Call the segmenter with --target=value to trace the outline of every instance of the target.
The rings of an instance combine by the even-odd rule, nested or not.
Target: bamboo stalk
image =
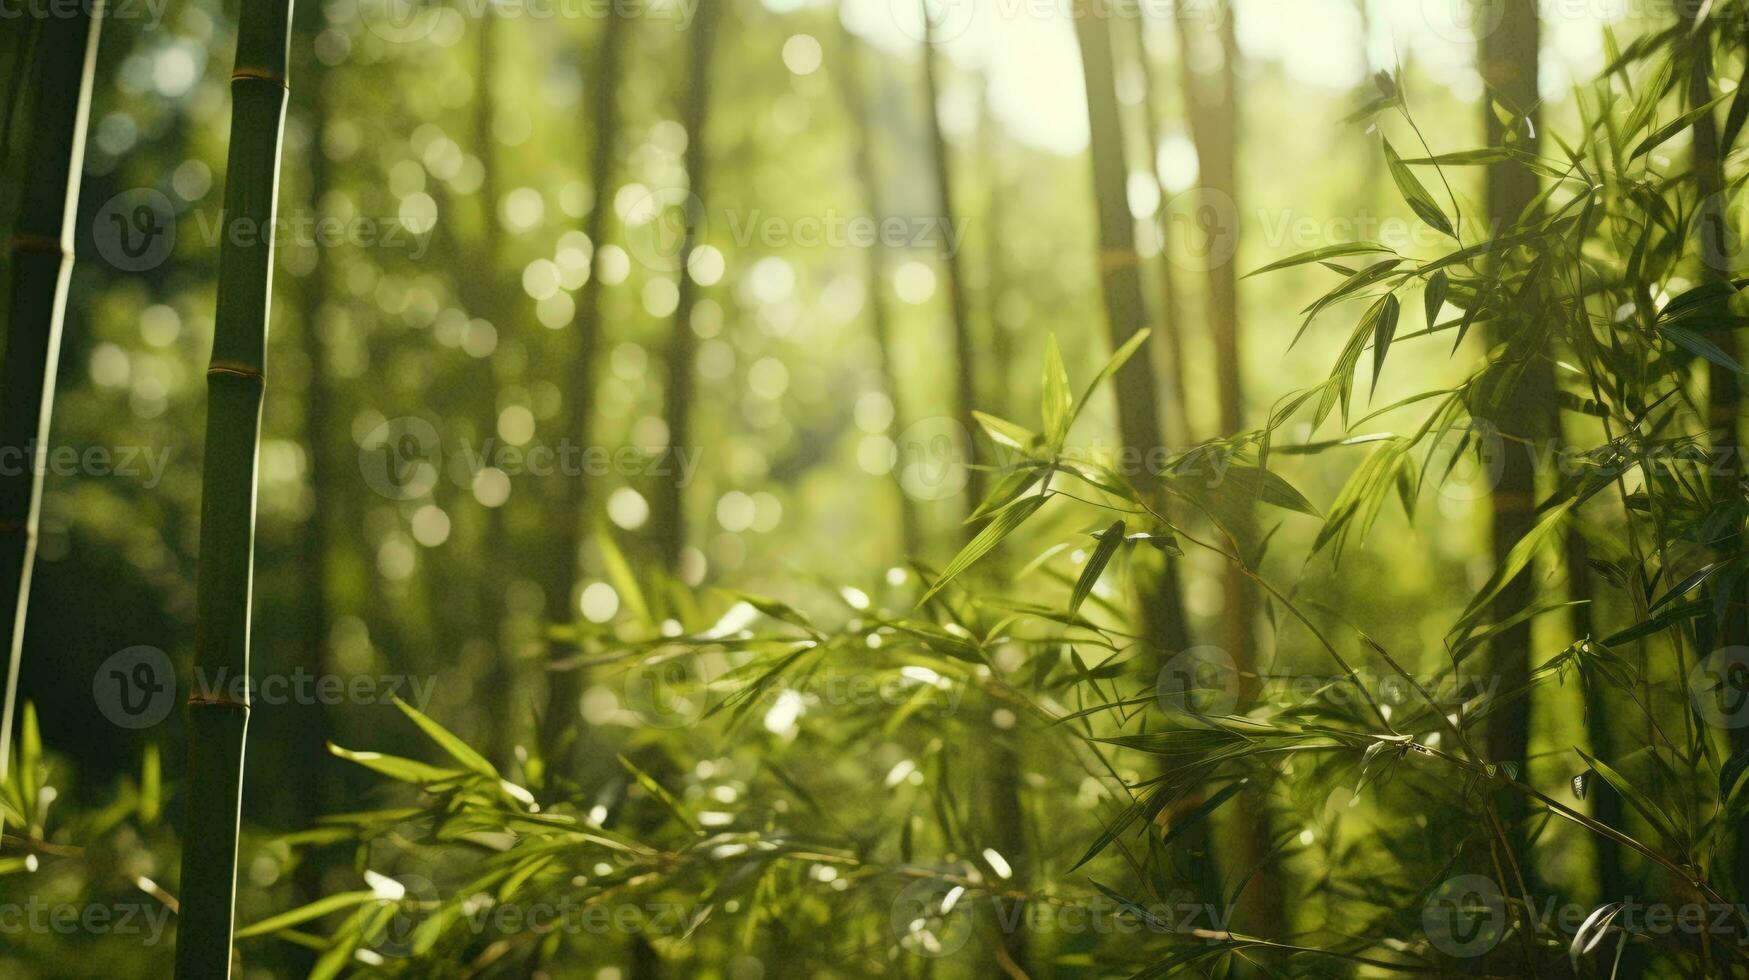
[[[32,135],[17,181],[20,210],[4,257],[11,306],[6,315],[4,365],[0,370],[0,448],[26,454],[47,444],[73,252],[73,237],[94,68],[101,27],[101,9],[75,5],[69,16],[37,18],[34,44],[25,47],[27,28],[19,27],[15,52],[30,81],[19,91],[17,109]],[[42,490],[42,472],[32,464],[0,474],[0,607],[8,650],[3,699],[0,703],[0,782],[7,776],[19,669],[21,664]],[[9,107],[8,126],[19,123]]]
[[[942,244],[941,255],[948,298],[954,362],[954,413],[967,441],[965,448],[970,451],[978,425],[973,415],[978,399],[974,369],[975,356],[964,277],[957,250],[949,244],[958,240],[956,235],[943,234],[938,236]],[[949,230],[957,228],[950,152],[941,125],[939,110],[940,45],[936,33],[936,20],[924,9],[926,32],[923,48],[926,114],[933,162],[939,217]],[[981,501],[983,481],[979,470],[968,465],[966,491],[967,513],[971,513]],[[967,525],[962,530],[967,537],[978,531],[974,525]]]
[[[1730,282],[1732,273],[1727,238],[1726,192],[1722,162],[1729,147],[1722,146],[1714,112],[1702,112],[1692,125],[1693,167],[1701,199],[1697,241],[1706,278]],[[1713,452],[1721,463],[1711,491],[1722,499],[1741,497],[1744,472],[1740,437],[1741,387],[1735,371],[1717,364],[1708,365],[1708,421]],[[1677,0],[1675,8],[1692,47],[1685,100],[1694,109],[1711,101],[1713,20],[1695,26],[1700,6],[1690,0]],[[1739,594],[1728,597],[1715,642],[1721,647],[1741,645],[1749,640],[1749,601],[1740,584],[1735,586]],[[1738,832],[1731,869],[1739,895],[1749,895],[1749,831]],[[1727,329],[1717,332],[1715,341],[1731,362],[1739,362],[1740,341],[1737,330]],[[1749,729],[1737,728],[1729,732],[1729,747],[1733,753],[1749,750]],[[1740,527],[1717,545],[1723,555],[1741,551],[1744,542]]]
[[[857,180],[863,187],[873,221],[882,222],[886,215],[879,174],[876,168],[872,142],[872,125],[862,90],[863,69],[860,43],[840,21],[842,67],[835,73],[853,126],[853,161]],[[893,353],[891,311],[888,302],[888,255],[884,244],[878,240],[866,249],[869,317],[870,328],[880,357],[881,380],[893,409],[892,431],[902,433],[907,423]],[[892,481],[900,517],[902,558],[921,556],[923,537],[914,499],[905,491],[896,467]]]
[[[1522,365],[1523,373],[1507,390],[1493,420],[1504,446],[1500,480],[1491,497],[1492,548],[1498,566],[1535,523],[1536,477],[1531,449],[1552,412],[1545,404],[1554,389],[1552,370],[1544,359],[1530,358]],[[1534,0],[1499,0],[1504,18],[1479,40],[1483,82],[1508,101],[1514,111],[1529,112],[1528,123],[1516,134],[1518,148],[1534,154],[1539,127],[1536,123],[1539,24]],[[1539,192],[1536,174],[1517,162],[1488,167],[1486,194],[1488,220],[1497,228],[1511,227]],[[1489,762],[1522,764],[1528,750],[1531,700],[1495,712],[1489,721],[1485,747]],[[1520,690],[1529,682],[1531,625],[1528,620],[1501,631],[1491,642],[1491,667],[1505,691]],[[1533,598],[1533,576],[1527,572],[1514,579],[1494,600],[1495,621],[1504,621],[1528,606]],[[1516,825],[1527,813],[1520,798],[1504,796],[1501,816],[1516,849],[1522,849],[1523,838]],[[1483,105],[1488,145],[1501,145],[1507,129],[1489,105]],[[1503,344],[1517,327],[1505,317],[1490,323],[1490,345]]]
[[[1237,221],[1240,192],[1237,168],[1239,112],[1237,81],[1238,48],[1231,3],[1222,3],[1211,10],[1220,58],[1211,86],[1194,71],[1190,40],[1191,14],[1181,5],[1175,11],[1184,99],[1198,157],[1201,191],[1208,198],[1203,207],[1231,207],[1231,220]],[[1237,226],[1210,232],[1235,236],[1233,242],[1207,243],[1211,260],[1206,271],[1206,313],[1215,369],[1220,434],[1230,436],[1245,430],[1243,373],[1240,346],[1240,317],[1236,264]],[[1287,933],[1282,895],[1287,889],[1273,843],[1273,822],[1268,806],[1259,806],[1253,818],[1236,821],[1233,860],[1240,870],[1259,869],[1254,887],[1249,888],[1251,929],[1270,936]],[[1222,644],[1239,667],[1241,701],[1247,703],[1255,694],[1255,685],[1246,680],[1261,675],[1255,660],[1256,592],[1245,570],[1233,561],[1222,566]],[[1231,528],[1239,557],[1257,529],[1249,510],[1238,513]]]
[[[1166,378],[1174,416],[1172,434],[1186,446],[1195,440],[1185,380],[1185,357],[1183,340],[1184,306],[1180,285],[1177,281],[1172,245],[1172,216],[1168,209],[1171,195],[1159,168],[1157,157],[1161,143],[1161,113],[1153,68],[1145,29],[1135,33],[1137,56],[1143,82],[1142,114],[1148,154],[1146,161],[1159,197],[1162,228],[1158,264],[1160,303],[1159,331],[1167,351]]]
[[[213,349],[208,374],[208,409],[202,495],[196,664],[208,676],[248,676],[257,463],[274,234],[226,234],[221,241]],[[176,976],[188,980],[229,977],[231,970],[237,840],[249,704],[226,693],[192,690],[189,699],[188,815],[184,829]],[[223,215],[225,227],[265,232],[274,218],[285,107],[291,0],[245,0],[241,11],[232,87],[233,107]]]
[[[665,357],[664,416],[669,428],[669,445],[674,452],[686,451],[691,439],[691,407],[693,402],[696,337],[691,328],[691,316],[698,299],[699,288],[688,271],[689,258],[697,244],[698,221],[688,214],[677,255],[678,301]],[[688,137],[684,157],[689,199],[697,207],[708,200],[706,180],[708,176],[706,130],[709,120],[711,64],[724,0],[703,0],[691,29],[688,62],[689,89],[681,119]],[[661,567],[671,574],[677,574],[687,532],[683,492],[673,476],[657,481],[652,517]]]
[[[1115,351],[1145,326],[1147,316],[1141,288],[1139,262],[1134,243],[1134,228],[1126,197],[1127,169],[1124,160],[1122,122],[1117,99],[1110,30],[1103,16],[1076,17],[1076,33],[1080,44],[1090,120],[1092,172],[1098,215],[1098,267],[1105,306],[1108,343]],[[1120,441],[1133,458],[1146,460],[1150,453],[1164,446],[1153,363],[1148,357],[1133,357],[1115,375]],[[1190,646],[1174,565],[1168,562],[1155,583],[1141,587],[1144,636],[1169,655]]]
[[[594,200],[583,229],[595,256],[603,248],[611,206],[610,183],[614,175],[614,149],[619,127],[617,79],[626,43],[626,17],[615,14],[606,18],[597,51],[598,70],[593,88],[591,170],[591,190]],[[561,439],[577,438],[582,448],[591,445],[595,397],[594,381],[601,337],[603,284],[593,270],[581,288],[574,322],[575,348],[563,386],[559,432]],[[578,620],[574,597],[581,547],[587,522],[588,488],[579,474],[567,474],[562,478],[555,522],[557,560],[551,563],[554,574],[545,591],[547,621],[562,624]],[[539,739],[543,762],[552,766],[564,750],[563,742],[576,716],[584,682],[580,669],[549,671],[547,698]],[[557,661],[571,654],[570,644],[556,640],[549,642],[549,659]]]

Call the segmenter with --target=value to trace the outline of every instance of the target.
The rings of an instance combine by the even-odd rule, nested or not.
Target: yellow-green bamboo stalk
[[[18,194],[18,212],[4,258],[10,304],[6,313],[4,362],[0,377],[0,447],[34,462],[31,452],[47,444],[66,299],[73,258],[72,233],[80,185],[85,134],[101,23],[101,9],[76,3],[64,16],[44,17],[12,28],[24,84],[6,120],[20,140],[18,160],[24,172],[9,177]],[[43,479],[35,464],[0,474],[0,607],[8,653],[0,715],[0,782],[6,778]]]
[[[214,338],[209,370],[197,603],[196,666],[208,676],[248,676],[257,464],[274,236],[267,233],[275,214],[282,129],[288,93],[287,70],[291,0],[243,0],[232,84],[232,120],[223,211]],[[188,700],[188,805],[184,832],[176,976],[182,980],[229,978],[232,957],[236,852],[249,704],[226,693],[196,690]]]
[[[664,415],[669,427],[669,444],[673,452],[685,452],[690,444],[696,342],[690,319],[698,297],[698,286],[688,271],[689,258],[696,245],[700,221],[688,216],[677,256],[678,300],[665,361]],[[701,208],[707,199],[708,162],[706,136],[710,103],[710,69],[724,0],[703,0],[698,9],[689,44],[689,90],[683,110],[683,120],[688,139],[683,159],[688,182],[689,200]],[[669,476],[657,485],[652,508],[652,523],[663,568],[672,574],[679,571],[679,559],[687,537],[683,494],[676,477]]]

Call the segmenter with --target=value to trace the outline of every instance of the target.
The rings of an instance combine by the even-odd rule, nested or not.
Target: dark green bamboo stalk
[[[202,496],[196,664],[207,676],[248,676],[257,465],[274,235],[226,233],[221,241],[213,349],[208,374],[208,404]],[[237,841],[249,703],[223,693],[191,690],[188,704],[188,804],[184,831],[176,976],[185,980],[229,977],[231,967]],[[241,11],[232,87],[233,106],[222,227],[267,230],[275,214],[282,129],[288,92],[287,73],[291,0],[245,0]]]
[[[853,162],[857,180],[862,186],[873,219],[878,223],[885,218],[884,197],[874,159],[871,122],[863,93],[863,73],[860,43],[840,22],[842,61],[836,74],[853,128]],[[869,323],[879,353],[882,384],[893,408],[892,431],[903,432],[906,420],[893,353],[891,315],[888,299],[888,255],[884,244],[877,240],[866,250]],[[899,511],[903,557],[921,556],[923,539],[915,502],[904,489],[895,467],[892,482]]]
[[[943,234],[938,236],[942,244],[941,255],[948,298],[954,357],[954,417],[965,434],[968,451],[978,426],[972,413],[978,403],[974,369],[975,355],[964,277],[957,250],[950,243],[959,241],[958,235]],[[926,115],[934,170],[939,218],[949,231],[957,228],[950,152],[941,125],[939,110],[940,45],[936,36],[936,20],[925,11],[926,36],[923,47]],[[966,490],[967,514],[976,508],[983,496],[980,470],[968,468]],[[963,530],[968,537],[978,529],[968,524]]]
[[[1098,215],[1098,267],[1106,311],[1108,342],[1115,351],[1146,325],[1147,315],[1142,293],[1133,222],[1126,198],[1127,169],[1124,160],[1122,122],[1118,104],[1109,27],[1103,16],[1076,17],[1089,110],[1093,185]],[[1155,372],[1150,358],[1133,356],[1114,376],[1121,444],[1136,458],[1146,460],[1149,453],[1163,446]],[[1141,587],[1144,634],[1169,655],[1190,646],[1174,565],[1167,563],[1156,582]]]
[[[102,17],[78,4],[69,16],[41,17],[10,29],[19,32],[15,55],[28,59],[28,82],[18,94],[17,116],[6,120],[30,133],[28,149],[17,156],[24,172],[14,177],[20,208],[4,258],[11,306],[6,314],[4,364],[0,373],[0,448],[26,454],[47,445],[65,307],[73,257],[72,234],[79,192],[86,126]],[[6,777],[42,487],[42,474],[33,464],[0,475],[0,607],[8,649],[3,700],[0,704],[0,781]],[[24,35],[35,30],[34,43],[25,48]]]
[[[691,327],[691,317],[698,298],[699,288],[688,271],[689,258],[697,243],[700,216],[688,214],[677,257],[678,301],[665,357],[664,416],[669,428],[669,445],[674,452],[687,451],[691,441],[691,407],[693,403],[696,337]],[[724,0],[703,0],[691,29],[688,63],[689,88],[682,113],[687,139],[684,161],[690,201],[701,207],[708,199],[706,180],[708,175],[706,129],[709,119],[710,95],[710,72]],[[687,534],[686,519],[682,488],[673,476],[657,481],[651,513],[661,566],[671,574],[677,573]]]
[[[616,13],[606,19],[598,45],[592,110],[591,187],[594,202],[583,227],[594,255],[603,247],[611,205],[610,183],[614,174],[614,149],[619,126],[617,81],[626,43],[627,18]],[[560,440],[577,439],[581,448],[591,445],[595,396],[594,382],[601,336],[602,282],[592,271],[580,291],[574,324],[575,347],[563,385],[559,430]],[[574,597],[581,547],[587,522],[587,486],[579,475],[565,474],[561,480],[555,521],[557,557],[550,564],[554,575],[546,589],[546,611],[549,622],[570,623],[578,618]],[[565,750],[563,743],[576,718],[584,679],[578,670],[551,671],[539,742],[544,762],[554,765]],[[575,652],[569,644],[553,641],[549,647],[549,659],[560,660]]]
[[[1707,278],[1729,280],[1732,275],[1727,238],[1726,192],[1722,164],[1729,147],[1722,146],[1715,114],[1703,111],[1692,125],[1692,163],[1701,203],[1697,245]],[[1721,464],[1711,491],[1722,500],[1743,496],[1744,463],[1740,438],[1741,386],[1734,370],[1711,363],[1708,375],[1708,423],[1713,450]],[[1696,31],[1695,24],[1701,5],[1693,0],[1676,0],[1677,15],[1689,40],[1689,74],[1685,99],[1691,109],[1711,102],[1712,48],[1715,21],[1710,19]],[[1749,641],[1749,598],[1737,584],[1738,594],[1729,596],[1715,639],[1716,646],[1736,646]],[[1749,895],[1749,830],[1738,830],[1732,872],[1739,895]],[[1739,362],[1740,341],[1737,330],[1724,329],[1711,336],[1731,362]],[[1731,729],[1729,743],[1733,753],[1749,750],[1749,729]],[[1717,543],[1722,554],[1742,551],[1744,533],[1739,526],[1728,539]]]
[[[513,653],[506,644],[503,629],[506,616],[505,575],[510,563],[506,512],[512,504],[508,499],[499,506],[488,508],[478,555],[479,567],[475,587],[479,613],[476,628],[483,632],[488,660],[486,685],[487,754],[500,768],[511,765],[516,732],[517,676]],[[501,343],[515,320],[505,313],[495,286],[504,255],[496,210],[499,182],[497,142],[493,134],[498,16],[493,6],[485,6],[477,28],[476,74],[473,107],[473,136],[482,165],[482,180],[479,195],[484,212],[479,253],[463,261],[483,265],[490,273],[478,291],[476,310],[499,330]],[[473,368],[474,415],[484,438],[492,438],[496,430],[499,388],[493,358],[476,358]]]
[[[1500,479],[1491,496],[1493,553],[1497,566],[1530,529],[1535,520],[1536,477],[1531,449],[1552,412],[1545,403],[1553,391],[1552,370],[1544,359],[1529,358],[1515,384],[1507,385],[1489,423],[1498,430],[1504,448]],[[1511,136],[1521,150],[1536,152],[1536,120],[1539,26],[1535,0],[1495,0],[1502,9],[1498,26],[1482,35],[1479,48],[1483,81],[1515,111],[1530,114]],[[1490,166],[1487,175],[1487,215],[1494,228],[1510,227],[1538,195],[1536,173],[1519,163]],[[1490,762],[1522,764],[1528,750],[1530,705],[1528,697],[1494,713],[1489,719],[1486,748]],[[1500,632],[1491,643],[1491,668],[1504,692],[1520,690],[1529,680],[1531,625],[1527,620]],[[1525,608],[1533,599],[1532,575],[1524,573],[1502,590],[1493,605],[1496,621],[1504,621]],[[1525,813],[1521,796],[1503,793],[1501,816],[1516,849],[1522,850],[1516,824]],[[1500,145],[1507,137],[1507,128],[1490,106],[1483,105],[1488,145]],[[1517,327],[1508,317],[1491,321],[1490,344],[1503,344]]]

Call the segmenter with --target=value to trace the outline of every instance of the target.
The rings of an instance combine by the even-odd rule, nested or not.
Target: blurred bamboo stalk
[[[1166,381],[1172,409],[1168,424],[1171,435],[1177,444],[1188,447],[1195,439],[1186,386],[1183,326],[1186,322],[1181,285],[1177,282],[1172,237],[1174,218],[1169,208],[1172,195],[1159,166],[1158,154],[1162,145],[1162,121],[1161,94],[1157,87],[1144,23],[1135,33],[1136,58],[1143,84],[1142,115],[1147,154],[1145,161],[1159,197],[1160,233],[1160,253],[1158,259],[1158,282],[1160,297],[1158,332],[1166,350]]]
[[[941,43],[937,31],[937,19],[931,16],[928,0],[919,0],[926,32],[922,52],[924,72],[926,121],[934,172],[938,216],[943,225],[940,254],[949,304],[954,380],[954,417],[964,439],[963,450],[967,453],[966,514],[972,513],[983,499],[983,474],[972,465],[975,461],[972,451],[978,425],[972,413],[979,403],[974,368],[976,361],[964,275],[957,248],[959,236],[951,233],[958,229],[954,199],[953,168],[939,113]],[[961,533],[968,538],[977,532],[974,525],[964,525]]]
[[[221,241],[213,349],[208,374],[208,412],[202,494],[196,665],[206,676],[248,677],[257,467],[264,382],[264,360],[272,277],[273,235],[225,235]],[[186,980],[229,977],[231,967],[237,842],[249,704],[224,692],[192,690],[189,699],[188,811],[184,830],[176,975]],[[287,67],[291,0],[250,0],[242,7],[232,85],[233,105],[223,215],[227,227],[270,228],[275,216],[283,122],[288,93]]]
[[[873,128],[863,91],[864,83],[860,43],[840,19],[841,66],[835,73],[852,123],[853,165],[874,222],[885,220],[885,203],[873,150]],[[866,251],[869,324],[880,358],[881,381],[892,408],[891,432],[903,434],[908,420],[899,383],[892,337],[891,311],[888,302],[888,253],[883,243],[877,240]],[[894,466],[892,483],[900,518],[901,559],[923,555],[923,540],[916,504],[900,480],[901,467]]]
[[[605,241],[612,204],[610,185],[615,172],[614,149],[619,129],[618,79],[627,44],[627,18],[616,12],[605,18],[596,49],[597,68],[592,89],[590,169],[591,206],[582,229],[590,247],[591,269],[580,290],[573,323],[574,349],[561,384],[562,397],[557,431],[561,440],[576,439],[581,447],[591,446],[594,435],[595,375],[602,330],[602,283],[595,265]],[[585,530],[588,526],[589,489],[580,475],[566,475],[561,481],[553,526],[557,560],[550,563],[554,577],[546,584],[546,619],[551,624],[568,624],[578,621],[575,594]],[[553,766],[570,751],[584,679],[580,669],[548,670],[548,692],[538,740],[543,765]],[[575,653],[571,644],[554,639],[548,643],[549,665]]]
[[[1238,163],[1239,98],[1237,76],[1239,57],[1232,3],[1222,2],[1208,9],[1213,22],[1201,26],[1214,34],[1220,58],[1211,80],[1196,71],[1191,31],[1197,27],[1184,4],[1174,7],[1184,104],[1199,162],[1199,211],[1214,218],[1199,221],[1207,231],[1205,312],[1214,357],[1220,434],[1230,436],[1246,430],[1236,262],[1241,221]],[[1236,821],[1235,871],[1253,875],[1248,912],[1252,931],[1268,936],[1287,934],[1284,894],[1292,886],[1276,855],[1273,821],[1267,805],[1259,805],[1254,816]],[[1238,668],[1241,705],[1255,697],[1262,670],[1256,633],[1258,596],[1244,568],[1230,561],[1222,566],[1221,642]],[[1248,507],[1236,511],[1231,531],[1235,554],[1247,561],[1258,530],[1252,510]]]
[[[17,189],[19,211],[4,255],[10,307],[6,312],[4,361],[0,376],[0,450],[31,460],[48,442],[65,310],[73,259],[73,233],[83,166],[85,137],[102,16],[100,5],[76,4],[71,15],[35,17],[29,25],[15,26],[11,51],[25,84],[8,98],[8,118],[0,137],[12,142],[14,125],[29,127],[28,147],[17,159],[23,172],[7,176]],[[7,652],[4,693],[0,698],[0,783],[8,773],[19,670],[22,658],[43,482],[39,466],[10,467],[0,474],[0,607],[8,617],[3,626]]]
[[[692,438],[692,407],[695,384],[696,335],[691,322],[700,290],[688,267],[705,215],[696,211],[708,207],[708,144],[706,139],[710,105],[712,61],[725,0],[702,0],[690,30],[688,53],[688,86],[681,117],[687,136],[684,162],[687,184],[683,233],[676,256],[678,300],[664,358],[666,372],[663,393],[664,417],[668,426],[668,444],[672,452],[688,452]],[[675,476],[658,479],[651,513],[661,567],[672,575],[678,575],[688,532],[683,490]]]

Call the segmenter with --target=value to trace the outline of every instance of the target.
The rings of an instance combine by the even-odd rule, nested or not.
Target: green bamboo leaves
[[[101,21],[91,5],[77,4],[68,16],[39,18],[34,44],[25,53],[22,43],[15,53],[28,59],[27,77],[15,114],[6,121],[16,130],[0,134],[0,146],[28,146],[26,151],[7,158],[8,205],[17,204],[17,217],[4,258],[10,307],[5,311],[5,349],[0,375],[0,449],[23,454],[47,443],[72,258],[72,227],[79,193],[85,134]],[[12,467],[0,474],[0,611],[0,641],[7,644],[4,692],[0,699],[0,783],[7,774],[19,666],[21,662],[42,485],[40,467]],[[28,36],[28,26],[18,26],[16,42]]]
[[[1455,231],[1450,221],[1427,190],[1395,151],[1387,138],[1382,143],[1391,175],[1400,193],[1417,217],[1432,227],[1449,236],[1455,237]]]
[[[196,662],[210,676],[248,677],[257,466],[274,236],[225,235],[221,243],[213,348],[208,374],[208,408],[202,494]],[[193,691],[189,699],[188,805],[184,834],[176,976],[188,980],[230,977],[232,956],[237,839],[249,703],[226,695]],[[291,0],[246,0],[241,13],[232,86],[233,109],[222,220],[259,228],[270,227],[275,214],[282,130],[288,91],[286,73],[290,35]]]

